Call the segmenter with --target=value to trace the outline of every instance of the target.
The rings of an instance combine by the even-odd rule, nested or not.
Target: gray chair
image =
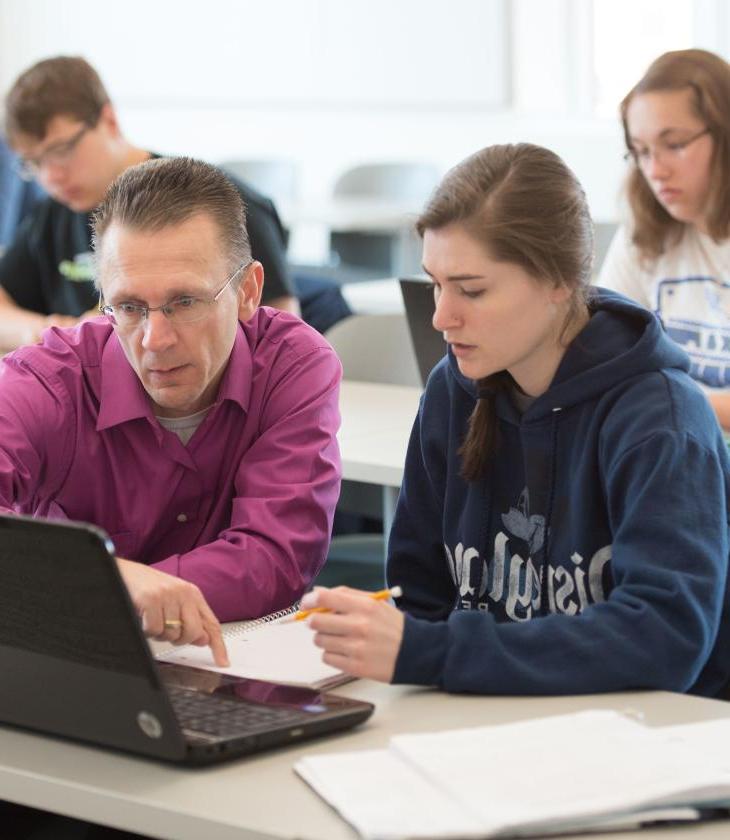
[[[597,222],[594,227],[595,247],[594,278],[598,278],[604,260],[609,247],[617,230],[618,224],[611,222]]]
[[[298,193],[298,167],[295,161],[287,160],[265,160],[229,160],[220,163],[220,167],[237,177],[271,200],[278,206],[295,200]]]
[[[342,363],[344,378],[353,380],[420,387],[422,383],[414,352],[405,312],[377,314],[356,314],[344,319],[332,327],[326,334],[326,338],[334,348]]]
[[[375,315],[353,315],[334,326],[325,335],[342,361],[344,379],[421,387],[421,381],[411,341],[405,314],[401,312]],[[343,584],[364,589],[378,589],[383,587],[385,575],[384,564],[387,534],[379,533],[350,533],[336,535],[332,541],[325,566],[314,584],[332,586]],[[373,485],[356,482],[344,482],[337,510],[341,513],[365,515],[374,518],[381,518],[383,503],[381,489]]]
[[[333,188],[333,199],[389,202],[414,216],[421,210],[426,200],[438,182],[440,173],[436,165],[420,162],[384,162],[358,165],[340,175]],[[331,261],[345,269],[359,268],[370,269],[373,277],[406,274],[418,271],[420,264],[420,245],[409,220],[404,219],[402,226],[389,231],[351,231],[333,232],[330,237]]]
[[[385,162],[359,165],[345,171],[336,181],[333,190],[334,197],[361,197],[390,199],[400,201],[410,201],[417,205],[422,204],[430,194],[439,180],[439,170],[434,164],[414,162]]]

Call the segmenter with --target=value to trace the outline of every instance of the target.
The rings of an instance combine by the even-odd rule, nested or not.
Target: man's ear
[[[246,321],[251,318],[260,304],[264,280],[264,270],[261,263],[254,260],[247,268],[238,289],[238,316],[240,321]]]
[[[116,137],[120,135],[121,133],[116,113],[111,103],[108,102],[103,105],[99,116],[99,120],[97,124],[105,127],[111,136]]]

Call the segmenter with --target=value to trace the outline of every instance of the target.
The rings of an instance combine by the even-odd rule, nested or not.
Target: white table
[[[420,388],[343,380],[341,384],[340,401],[342,423],[338,436],[341,454],[344,479],[379,485],[383,488],[383,506],[384,534],[389,532],[402,478],[409,435],[418,409],[419,400],[422,392]]]
[[[301,838],[305,840],[353,840],[355,834],[292,770],[293,762],[303,754],[384,747],[394,733],[425,731],[501,722],[592,708],[634,709],[644,713],[648,725],[661,725],[730,716],[730,704],[665,693],[635,693],[557,698],[485,698],[442,694],[427,690],[388,686],[362,680],[338,689],[339,693],[375,702],[375,715],[363,726],[347,733],[202,770],[181,769],[104,750],[0,727],[0,798],[161,838],[180,840],[259,840],[275,838]],[[658,836],[670,840],[723,840],[730,835],[730,821],[688,827],[619,835],[626,840],[652,840]],[[618,835],[594,834],[593,839],[617,840]]]
[[[381,314],[404,313],[405,309],[399,283],[397,278],[385,278],[381,279],[346,283],[341,286],[342,293],[354,314]]]

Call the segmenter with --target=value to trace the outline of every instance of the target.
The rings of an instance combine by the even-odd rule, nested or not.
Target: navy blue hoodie
[[[599,290],[591,304],[591,320],[568,347],[549,389],[520,416],[506,391],[497,394],[498,451],[483,479],[472,483],[462,478],[459,451],[476,398],[475,382],[464,377],[450,354],[432,371],[409,442],[404,478],[389,543],[388,582],[405,590],[398,604],[407,614],[393,682],[435,685],[447,690],[496,694],[564,694],[648,688],[716,695],[730,679],[730,596],[728,585],[730,461],[713,411],[690,377],[688,356],[666,336],[654,315],[615,293]]]

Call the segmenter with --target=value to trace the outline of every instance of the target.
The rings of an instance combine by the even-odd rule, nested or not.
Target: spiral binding
[[[224,629],[224,639],[235,638],[257,629],[265,625],[279,620],[298,611],[299,607],[299,602],[296,603],[285,609],[260,617],[256,619],[242,622],[233,627]]]

